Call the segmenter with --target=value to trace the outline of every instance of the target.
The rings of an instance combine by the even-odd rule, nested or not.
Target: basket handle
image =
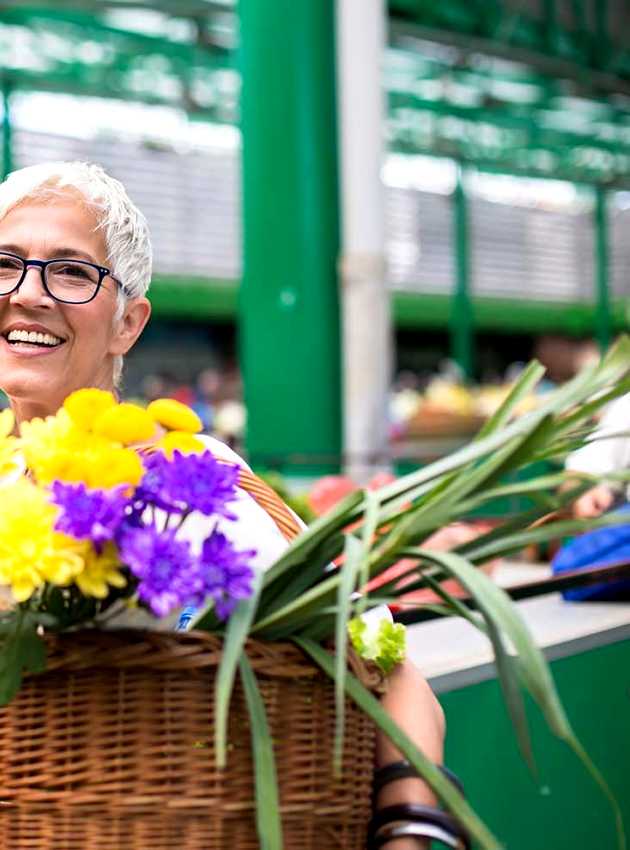
[[[272,519],[281,533],[287,541],[291,541],[301,533],[302,528],[289,508],[269,485],[251,471],[241,466],[223,458],[217,458],[220,462],[230,466],[238,466],[238,486],[252,496],[257,503]]]

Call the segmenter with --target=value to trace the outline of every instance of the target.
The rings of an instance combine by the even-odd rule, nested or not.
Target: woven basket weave
[[[0,710],[0,848],[15,850],[255,850],[259,845],[256,835],[249,722],[240,683],[236,685],[230,709],[228,766],[224,772],[216,770],[213,754],[213,680],[222,653],[219,638],[203,633],[178,634],[130,632],[86,632],[49,638],[48,672],[28,678],[11,705]],[[250,641],[246,647],[266,706],[277,760],[285,850],[363,850],[369,813],[375,732],[371,722],[352,704],[347,705],[345,747],[342,777],[333,777],[334,693],[332,683],[292,645]],[[355,659],[354,668],[371,688],[379,685]]]

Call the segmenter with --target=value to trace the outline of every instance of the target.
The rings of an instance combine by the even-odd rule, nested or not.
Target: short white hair
[[[12,172],[0,186],[0,221],[21,202],[58,196],[68,190],[78,193],[95,214],[99,228],[104,232],[108,261],[112,273],[124,286],[118,289],[117,307],[114,322],[121,321],[127,299],[145,295],[149,287],[152,271],[152,248],[146,218],[130,199],[122,183],[106,173],[100,165],[77,161],[55,161],[27,167]],[[122,373],[123,357],[116,357],[114,364],[114,384],[118,386]]]

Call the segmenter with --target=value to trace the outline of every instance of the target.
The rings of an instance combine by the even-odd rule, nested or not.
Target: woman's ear
[[[109,353],[113,355],[123,355],[127,353],[137,340],[148,321],[151,313],[151,305],[148,299],[143,297],[138,297],[127,301],[123,315],[114,329],[110,346]]]

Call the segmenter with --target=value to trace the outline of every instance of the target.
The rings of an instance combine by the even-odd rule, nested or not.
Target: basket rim
[[[39,675],[57,671],[78,671],[92,668],[127,669],[143,668],[158,671],[187,671],[217,669],[222,658],[223,638],[219,635],[197,630],[185,632],[170,632],[128,628],[112,630],[84,629],[62,633],[44,633],[47,652],[46,668]],[[259,675],[281,678],[329,678],[297,645],[289,641],[269,641],[248,637],[245,646],[245,652],[254,671]],[[367,687],[375,693],[384,690],[384,676],[374,664],[361,658],[349,647],[348,654],[348,668]]]

